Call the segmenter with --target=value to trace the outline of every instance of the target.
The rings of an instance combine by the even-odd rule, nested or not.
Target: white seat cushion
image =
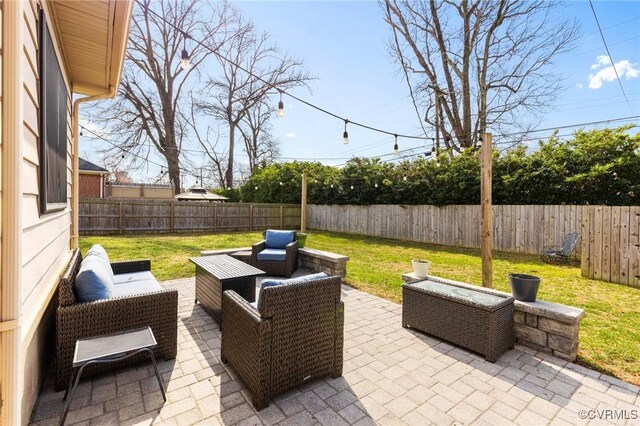
[[[127,273],[118,274],[114,275],[113,281],[114,285],[124,284],[133,282],[151,280],[156,280],[152,273],[149,271],[143,271],[139,272]]]
[[[113,288],[111,297],[118,297],[131,296],[146,293],[158,291],[163,290],[157,280],[153,279],[151,280],[144,280],[118,284],[113,286]]]

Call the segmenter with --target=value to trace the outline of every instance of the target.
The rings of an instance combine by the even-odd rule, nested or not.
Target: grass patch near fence
[[[507,273],[512,272],[533,274],[542,277],[542,282],[538,297],[544,300],[584,308],[587,314],[581,323],[580,334],[579,363],[636,384],[640,384],[640,289],[582,278],[578,267],[549,265],[541,262],[538,256],[493,252],[494,288],[509,292]],[[349,255],[347,282],[356,288],[396,302],[401,302],[401,273],[411,271],[411,259],[420,258],[432,261],[430,273],[435,276],[481,285],[481,262],[479,249],[464,249],[339,233],[310,231],[307,243],[308,247]],[[164,280],[194,276],[194,266],[188,261],[188,257],[197,256],[201,250],[246,247],[261,239],[260,231],[209,235],[190,234],[82,237],[80,243],[83,253],[94,243],[100,243],[106,248],[113,260],[151,258],[153,272],[159,280]]]

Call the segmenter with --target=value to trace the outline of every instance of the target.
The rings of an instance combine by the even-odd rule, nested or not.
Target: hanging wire
[[[617,70],[605,38],[597,16],[592,0],[588,0],[599,31],[602,40],[615,74],[621,90],[623,94],[627,104],[633,113],[633,108],[632,108],[622,84],[620,77]]]
[[[146,8],[147,11],[174,29],[190,39],[196,44],[200,46],[224,61],[229,63],[260,81],[274,90],[280,90],[284,94],[299,102],[325,114],[344,121],[346,118],[314,104],[288,92],[288,91],[279,88],[274,84],[255,74],[246,68],[221,54],[218,50],[214,49],[203,42],[192,37],[186,32],[173,23],[168,20],[157,12],[149,8]],[[350,124],[376,132],[393,136],[396,132],[389,131],[371,126],[363,123],[353,121],[349,121]],[[398,134],[398,136],[409,139],[425,140],[432,139],[427,137],[414,135]],[[141,7],[146,7],[140,0],[137,0]]]

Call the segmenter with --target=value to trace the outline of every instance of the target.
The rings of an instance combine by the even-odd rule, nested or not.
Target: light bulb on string
[[[347,125],[349,122],[348,118],[344,120],[345,125],[343,135],[343,144],[345,144],[345,145],[349,143],[349,138],[347,130]]]
[[[353,184],[352,186],[351,184],[350,189],[353,190],[354,188]]]
[[[282,180],[281,182],[280,180],[279,185],[282,186],[283,184]]]
[[[399,147],[397,141],[398,135],[396,134],[394,134],[395,141],[394,146],[394,153],[397,157],[400,153]]]
[[[329,186],[332,188],[335,186],[332,184]]]
[[[403,181],[407,181],[407,176],[403,176]]]
[[[184,43],[181,55],[180,65],[183,70],[188,70],[191,66],[190,60],[190,56],[187,50],[186,49],[186,40],[191,37],[188,34],[184,33]]]
[[[80,134],[80,136],[83,136],[83,129],[85,128],[81,127]]]
[[[378,184],[377,181],[374,185],[375,188],[378,188]]]
[[[283,93],[281,89],[279,92],[280,96],[279,102],[278,103],[277,116],[281,118],[285,116],[284,105],[282,98]]]
[[[229,192],[231,189],[231,187],[228,186],[227,189]]]
[[[258,188],[258,186],[255,186],[254,189],[257,190]]]

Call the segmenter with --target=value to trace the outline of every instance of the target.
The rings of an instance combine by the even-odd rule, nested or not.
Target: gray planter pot
[[[540,278],[532,275],[511,273],[509,275],[509,280],[513,297],[517,300],[527,302],[535,302],[540,282]]]

